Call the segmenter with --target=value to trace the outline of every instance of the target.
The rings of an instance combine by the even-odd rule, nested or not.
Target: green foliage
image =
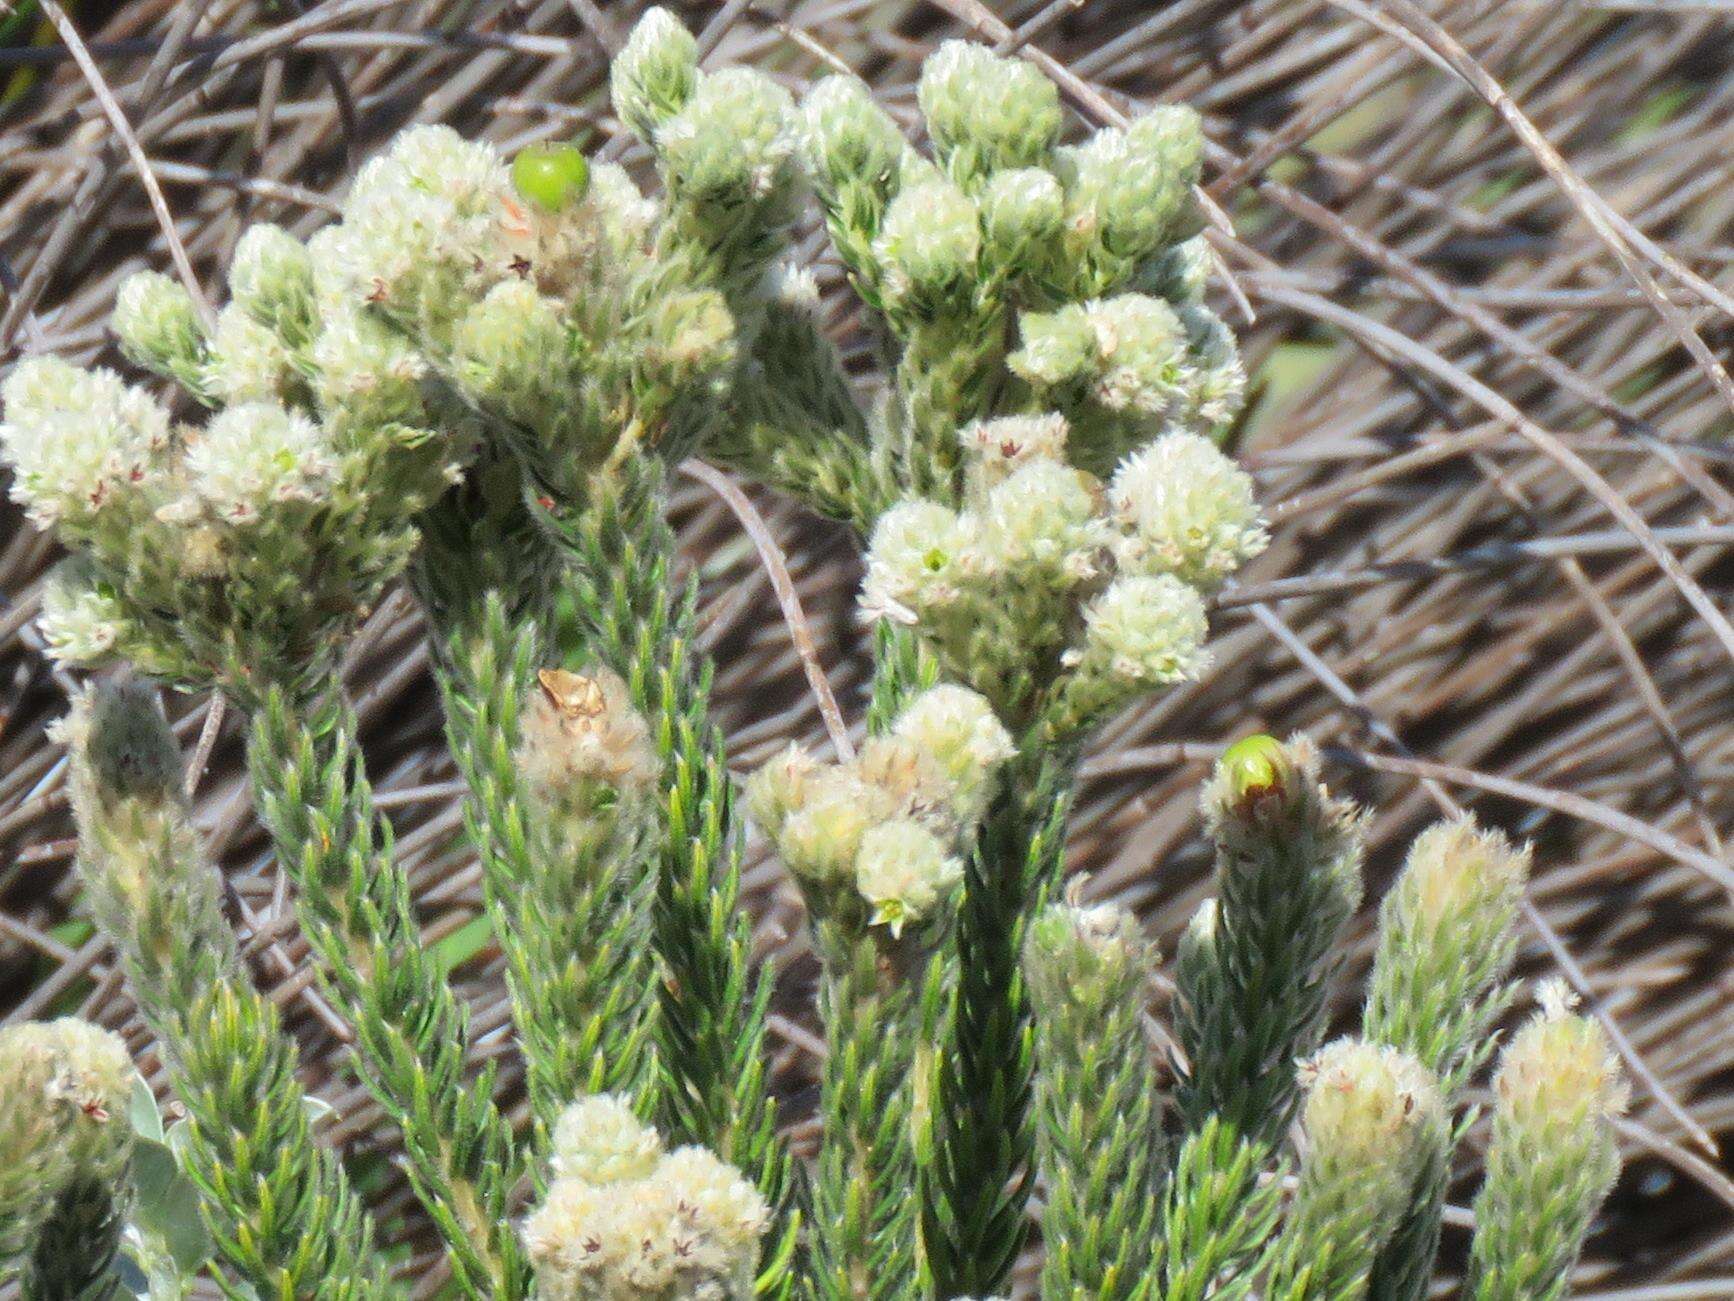
[[[1042,1294],[1053,1299],[1148,1297],[1156,1281],[1151,1269],[1163,1162],[1160,1098],[1143,1021],[1150,961],[1135,917],[1124,911],[1104,904],[1093,908],[1051,906],[1036,919],[1026,940],[1025,966],[1036,1023],[1038,1165],[1048,1192],[1042,1225],[1045,1250]]]

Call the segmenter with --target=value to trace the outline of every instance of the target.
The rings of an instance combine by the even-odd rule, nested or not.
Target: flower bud
[[[947,181],[934,181],[905,187],[890,204],[874,248],[884,272],[887,304],[917,312],[938,311],[961,300],[974,279],[981,247],[981,234],[976,206],[963,191]]]
[[[799,148],[819,194],[827,205],[838,206],[851,191],[869,204],[869,211],[851,214],[863,218],[867,229],[876,229],[881,208],[895,190],[909,145],[896,125],[861,80],[852,76],[826,76],[810,90],[801,108],[798,135]]]
[[[918,100],[939,160],[954,180],[969,188],[994,171],[1038,165],[1046,159],[1062,126],[1058,89],[1033,65],[1019,58],[998,56],[982,45],[954,39],[942,44],[924,63],[918,84]]]
[[[1021,168],[994,173],[979,196],[985,253],[996,266],[1012,271],[1025,269],[1028,263],[1042,261],[1050,241],[1058,235],[1063,222],[1064,194],[1056,178],[1042,168]]]
[[[1189,583],[1207,588],[1216,586],[1264,548],[1268,540],[1249,477],[1207,439],[1195,434],[1176,433],[1163,436],[1122,463],[1107,492],[1115,519],[1128,533],[1116,556],[1123,571],[1135,573],[1171,573]]]
[[[1541,1146],[1550,1132],[1562,1135],[1624,1112],[1629,1097],[1618,1059],[1598,1021],[1572,1012],[1575,997],[1558,978],[1543,982],[1538,993],[1541,1010],[1513,1035],[1502,1054],[1494,1086],[1499,1116]]]
[[[1080,1013],[1101,1012],[1138,999],[1151,966],[1151,947],[1133,913],[1111,903],[1086,907],[1069,904],[1049,905],[1031,925],[1025,947],[1024,968],[1029,977],[1031,998],[1037,1017],[1047,1017],[1049,1024],[1067,1024]]]
[[[257,402],[279,403],[292,401],[303,381],[290,348],[273,329],[259,321],[236,303],[219,312],[203,374],[203,388],[226,404]]]
[[[1134,264],[1197,232],[1197,218],[1191,191],[1198,179],[1203,143],[1200,121],[1193,109],[1161,105],[1123,129],[1102,128],[1079,148],[1061,151],[1061,164],[1067,183],[1068,211],[1081,256],[1087,258],[1092,247],[1123,264]],[[1098,283],[1097,292],[1112,286]]]
[[[952,897],[963,878],[962,860],[948,853],[945,845],[929,828],[910,818],[898,818],[875,825],[862,836],[855,865],[855,887],[873,908],[872,924],[887,926],[894,938],[899,937],[905,925],[930,918],[941,905]]]
[[[613,61],[609,75],[613,108],[622,122],[643,140],[651,141],[659,127],[686,106],[699,81],[697,42],[681,23],[665,9],[657,6],[646,11]]]
[[[237,243],[229,275],[232,302],[257,322],[273,331],[290,349],[302,348],[311,342],[316,322],[312,257],[305,245],[275,225],[257,224],[249,228]]]
[[[566,390],[573,345],[558,302],[540,293],[531,281],[512,278],[499,282],[457,322],[452,341],[452,368],[465,394],[482,407],[517,423],[539,435],[556,435],[570,408],[570,394]]]
[[[704,78],[683,108],[656,129],[655,144],[665,169],[671,192],[688,202],[738,209],[745,204],[787,200],[794,180],[791,98],[786,90],[757,71],[733,67]]]
[[[1570,1012],[1571,994],[1561,981],[1547,981],[1540,991],[1542,1011],[1514,1034],[1504,1050],[1494,1082],[1495,1107],[1484,1185],[1474,1204],[1475,1220],[1467,1294],[1478,1296],[1561,1296],[1599,1207],[1617,1179],[1620,1162],[1611,1121],[1626,1107],[1627,1092],[1618,1061],[1599,1022]]]
[[[136,364],[189,385],[196,385],[204,364],[205,344],[203,328],[190,294],[182,284],[154,271],[141,271],[126,278],[118,289],[111,324],[124,355]]]

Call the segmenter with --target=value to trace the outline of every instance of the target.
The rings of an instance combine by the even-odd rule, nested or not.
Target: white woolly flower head
[[[567,1107],[558,1119],[553,1138],[552,1168],[556,1178],[581,1180],[592,1185],[606,1185],[641,1180],[652,1174],[665,1153],[662,1142],[655,1130],[638,1119],[624,1095],[604,1094],[585,1097]]]
[[[611,63],[610,82],[613,107],[620,120],[643,140],[650,141],[659,127],[683,108],[694,93],[699,80],[697,43],[689,31],[667,10],[659,6],[646,10]]]
[[[1196,590],[1170,575],[1119,577],[1085,609],[1085,642],[1078,659],[1080,672],[1096,674],[1129,687],[1167,685],[1197,677],[1206,661],[1203,645],[1207,632],[1206,611]]]
[[[627,1161],[634,1173],[612,1157],[603,1166],[608,1177],[599,1183],[576,1168],[558,1172],[546,1196],[523,1225],[523,1238],[536,1274],[538,1295],[546,1301],[747,1301],[752,1295],[760,1241],[770,1224],[769,1208],[762,1194],[735,1169],[702,1148],[690,1146],[646,1159],[637,1151]],[[590,1099],[577,1105],[588,1114],[631,1117],[618,1098],[603,1108]]]
[[[1377,1221],[1400,1213],[1407,1200],[1417,1159],[1428,1143],[1442,1141],[1447,1115],[1433,1074],[1411,1055],[1393,1047],[1345,1038],[1327,1045],[1300,1066],[1299,1077],[1307,1091],[1300,1118],[1308,1142],[1302,1186],[1333,1187],[1352,1186],[1366,1213]]]
[[[955,602],[961,594],[973,561],[976,538],[972,520],[941,504],[925,500],[903,501],[884,512],[874,526],[869,546],[862,604],[869,617],[887,617],[899,622],[913,623],[920,612],[941,608]]]
[[[853,769],[827,765],[813,774],[806,783],[803,802],[786,816],[776,840],[779,852],[792,874],[819,883],[837,881],[851,870],[866,832],[887,814],[885,794],[862,779]]]
[[[419,424],[426,415],[423,387],[428,365],[419,352],[398,332],[368,312],[350,306],[324,314],[324,326],[310,349],[315,372],[315,390],[323,411],[357,428],[375,428],[388,423]]]
[[[94,583],[86,565],[75,558],[59,563],[44,582],[37,625],[52,660],[68,667],[89,668],[105,663],[113,656],[131,621],[124,606],[111,590]]]
[[[259,519],[280,503],[317,501],[327,494],[337,470],[337,460],[325,430],[302,413],[264,402],[250,402],[226,408],[213,417],[196,438],[189,438],[184,464],[196,501],[218,520],[245,525]]]
[[[290,348],[278,334],[235,303],[220,311],[205,366],[205,387],[227,404],[288,401],[301,380]]]
[[[124,355],[135,363],[162,374],[178,377],[192,377],[201,363],[205,344],[203,328],[190,294],[182,284],[154,271],[141,271],[128,276],[119,287],[110,323]]]
[[[1062,115],[1056,86],[1027,60],[997,55],[983,45],[961,40],[947,40],[924,61],[918,85],[918,101],[937,153],[953,177],[965,184],[996,170],[1031,166],[1044,160],[1058,135]]]
[[[855,887],[873,908],[872,923],[885,925],[896,938],[905,925],[929,919],[943,903],[952,899],[963,878],[963,863],[931,829],[913,818],[896,818],[875,825],[862,836],[855,864]]]
[[[5,420],[0,426],[0,445],[15,474],[12,493],[36,524],[83,531],[120,495],[148,474],[170,439],[168,413],[140,388],[129,388],[111,370],[84,370],[54,357],[37,357],[21,362],[0,387],[0,402]]]
[[[131,1145],[132,1130],[125,1113],[136,1071],[122,1041],[115,1034],[72,1016],[48,1022],[23,1022],[0,1028],[0,1088],[9,1106],[28,1109],[19,1128],[58,1148],[70,1167],[69,1172],[99,1179],[113,1178]]]
[[[1018,469],[1035,460],[1065,461],[1068,423],[1058,412],[1038,415],[1009,416],[971,422],[960,431],[959,439],[967,458],[971,489],[975,496],[1001,482]]]
[[[1128,294],[1087,304],[1086,317],[1095,338],[1099,369],[1092,396],[1105,408],[1112,411],[1135,411],[1159,417],[1177,413],[1186,396],[1186,384],[1190,377],[1187,354],[1188,336],[1184,324],[1170,305],[1144,294]]]
[[[955,791],[954,803],[961,822],[968,824],[978,816],[995,768],[1017,752],[1011,737],[984,696],[965,687],[943,683],[925,691],[911,701],[893,722],[892,735],[937,763]]]
[[[468,141],[446,126],[418,126],[399,134],[390,151],[362,167],[345,205],[342,232],[320,250],[339,257],[350,300],[377,303],[389,311],[412,318],[423,328],[440,333],[468,299],[511,272],[502,218],[511,195],[506,164],[490,145]]]
[[[1122,569],[1137,573],[1171,573],[1196,586],[1213,587],[1234,573],[1242,563],[1261,552],[1268,541],[1250,477],[1208,439],[1192,433],[1170,433],[1123,461],[1107,490],[1114,518],[1127,532],[1118,557]]]
[[[809,782],[823,767],[804,747],[792,742],[788,747],[753,773],[745,787],[748,813],[768,836],[778,837],[789,814],[805,802]]]
[[[1091,476],[1063,462],[1034,458],[989,491],[982,507],[980,550],[987,568],[1014,577],[1028,575],[1070,585],[1094,576],[1110,535],[1098,514],[1099,488]]]

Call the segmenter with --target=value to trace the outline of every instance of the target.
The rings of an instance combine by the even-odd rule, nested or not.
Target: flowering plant
[[[613,63],[614,110],[655,159],[658,193],[568,146],[537,146],[512,160],[443,128],[413,128],[359,174],[339,221],[306,243],[259,226],[238,247],[227,304],[208,328],[180,287],[148,274],[122,287],[114,323],[125,355],[183,390],[179,409],[109,373],[33,358],[0,389],[15,496],[72,551],[44,602],[47,643],[69,665],[122,662],[182,690],[216,688],[248,715],[249,776],[328,995],[354,1029],[353,1065],[403,1137],[404,1163],[456,1296],[498,1298],[966,1297],[1002,1292],[1038,1220],[1046,1297],[1423,1297],[1432,1274],[1452,1150],[1476,1112],[1464,1096],[1517,992],[1509,977],[1527,853],[1465,820],[1425,832],[1387,902],[1359,1037],[1321,1043],[1344,925],[1361,902],[1360,814],[1327,791],[1308,743],[1249,737],[1225,753],[1204,795],[1219,887],[1176,954],[1172,1088],[1145,1032],[1152,949],[1129,913],[1079,904],[1060,884],[1067,803],[1090,731],[1143,694],[1195,675],[1206,654],[1208,599],[1267,539],[1251,481],[1222,449],[1245,387],[1231,332],[1205,307],[1197,116],[1171,105],[1068,145],[1058,93],[1030,64],[950,42],[928,60],[918,91],[930,151],[921,152],[854,78],[827,77],[801,100],[750,69],[701,70],[694,38],[655,9]],[[232,1294],[280,1298],[394,1296],[405,1283],[376,1249],[364,1200],[319,1134],[276,1012],[248,980],[179,784],[177,752],[149,686],[122,680],[81,693],[67,719],[85,892],[161,1044],[186,1116],[172,1151],[198,1195],[207,1247],[165,1268],[133,1216],[132,1133],[114,1119],[125,1056],[87,1027],[25,1027],[0,1039],[0,1244],[41,1297],[110,1295],[131,1262],[153,1295],[174,1296],[207,1255]],[[859,530],[878,667],[863,730],[830,761],[792,746],[734,790],[709,712],[690,583],[676,578],[663,484],[669,465],[699,453]],[[516,1125],[471,1059],[468,1015],[421,937],[336,674],[337,653],[367,610],[400,579],[422,604],[529,1087],[528,1118]],[[1557,1296],[1616,1166],[1609,1124],[1622,1092],[1601,1030],[1553,993],[1503,1052],[1469,1285],[1476,1298]],[[822,964],[820,1148],[809,1168],[785,1144],[763,1052],[770,990],[737,907],[744,809],[801,886]],[[885,338],[886,368],[869,383],[848,376],[817,321],[815,282],[793,264],[790,232],[811,189],[836,256]]]

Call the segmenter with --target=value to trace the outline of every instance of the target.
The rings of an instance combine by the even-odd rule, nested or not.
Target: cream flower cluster
[[[961,687],[941,684],[912,699],[885,734],[871,738],[851,763],[825,765],[795,745],[760,769],[747,784],[750,811],[823,913],[849,916],[865,905],[869,924],[884,925],[897,938],[907,925],[945,920],[945,910],[963,877],[961,851],[985,809],[995,768],[1015,753],[1010,737],[983,696]]]
[[[129,358],[181,383],[198,403],[216,408],[202,423],[178,423],[156,398],[105,370],[86,371],[49,356],[25,360],[0,387],[0,448],[14,471],[13,494],[74,553],[45,592],[43,633],[53,654],[81,665],[120,655],[187,685],[221,681],[245,689],[284,677],[324,655],[405,564],[416,537],[411,521],[454,477],[467,450],[466,416],[426,391],[420,360],[356,305],[322,301],[314,257],[306,246],[275,226],[249,230],[237,249],[231,299],[207,335],[184,288],[152,272],[133,276],[120,289],[114,325]]]
[[[1067,460],[1067,423],[1053,415],[980,421],[961,432],[967,493],[961,510],[926,500],[904,501],[882,515],[872,534],[862,604],[869,616],[912,625],[932,642],[951,671],[988,696],[1006,717],[1029,721],[1046,709],[1051,727],[1069,733],[1145,689],[1192,678],[1203,664],[1206,623],[1203,596],[1264,547],[1266,537],[1249,478],[1204,437],[1189,433],[1167,433],[1122,462],[1106,484]]]
[[[703,1148],[690,1146],[667,1152],[656,1132],[637,1119],[625,1099],[612,1094],[580,1099],[561,1116],[554,1138],[553,1180],[543,1200],[523,1225],[523,1237],[536,1273],[538,1295],[546,1301],[744,1301],[752,1296],[760,1241],[769,1224],[769,1210],[762,1196],[739,1172]]]

